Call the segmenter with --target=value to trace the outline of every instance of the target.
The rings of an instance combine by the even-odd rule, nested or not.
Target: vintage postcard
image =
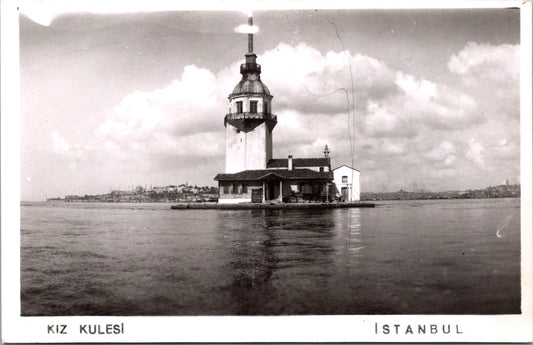
[[[43,1],[2,1],[2,341],[9,342],[532,342],[532,212],[531,2],[510,1],[394,2],[269,2],[213,1],[178,5],[167,2],[79,2]]]

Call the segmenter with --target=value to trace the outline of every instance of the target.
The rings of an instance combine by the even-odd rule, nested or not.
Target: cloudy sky
[[[326,143],[330,148],[333,165],[352,164],[361,171],[362,191],[431,190],[435,191],[482,188],[504,182],[519,183],[519,11],[515,9],[479,9],[471,10],[362,10],[254,11],[254,21],[260,30],[255,36],[255,51],[262,66],[262,79],[274,96],[272,109],[279,119],[273,135],[275,157],[320,157]],[[213,177],[224,169],[224,117],[228,108],[227,96],[240,79],[239,68],[247,48],[246,35],[235,33],[234,28],[246,22],[246,15],[240,12],[175,12],[124,14],[69,13],[56,18],[46,27],[20,15],[21,113],[21,200],[35,200],[71,194],[95,194],[133,186],[180,184],[215,185]]]

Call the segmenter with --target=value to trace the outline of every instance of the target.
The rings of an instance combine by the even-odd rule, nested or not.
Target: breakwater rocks
[[[332,202],[330,203],[248,203],[230,204],[208,203],[180,203],[171,206],[171,209],[176,209],[180,210],[187,209],[225,209],[229,210],[250,209],[314,209],[337,208],[362,208],[375,207],[375,203],[359,202],[348,202],[340,203]]]

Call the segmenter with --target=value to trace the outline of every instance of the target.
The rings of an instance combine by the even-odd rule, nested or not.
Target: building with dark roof
[[[325,201],[331,198],[333,175],[326,145],[323,158],[299,158],[273,159],[272,154],[273,146],[272,133],[277,123],[277,117],[272,112],[272,96],[268,88],[260,79],[261,67],[256,61],[257,56],[253,51],[253,34],[248,34],[248,51],[245,55],[245,63],[240,65],[241,79],[229,96],[229,110],[224,119],[224,125],[226,129],[226,146],[225,173],[218,174],[215,179],[219,184],[219,203],[257,202],[280,202],[310,200]],[[251,16],[248,25],[253,25]]]

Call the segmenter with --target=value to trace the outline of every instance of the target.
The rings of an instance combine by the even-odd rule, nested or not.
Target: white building
[[[337,197],[341,198],[344,201],[360,201],[360,172],[356,169],[353,168],[346,165],[343,165],[333,169],[334,179],[334,185],[335,183]]]

